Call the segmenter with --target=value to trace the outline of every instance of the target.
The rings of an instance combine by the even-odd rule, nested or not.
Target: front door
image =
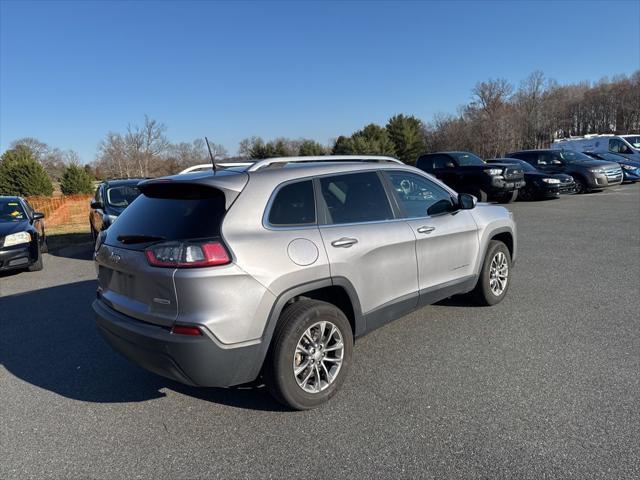
[[[475,262],[479,254],[478,228],[470,211],[457,209],[450,192],[424,176],[406,171],[389,171],[385,174],[396,196],[401,212],[417,238],[416,248],[420,294],[420,303],[425,304],[431,303],[439,290],[454,288],[457,284],[473,280]]]

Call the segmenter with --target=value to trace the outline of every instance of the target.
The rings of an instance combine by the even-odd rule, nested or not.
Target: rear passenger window
[[[353,223],[393,219],[393,214],[386,193],[376,173],[372,172],[361,173],[320,178],[322,195],[328,210],[328,216],[327,223],[332,224]]]
[[[313,185],[311,180],[307,180],[286,185],[279,190],[272,204],[269,214],[268,220],[269,224],[276,226],[289,226],[314,224],[316,220]]]

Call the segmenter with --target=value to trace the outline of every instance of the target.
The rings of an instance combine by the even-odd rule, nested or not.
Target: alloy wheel
[[[495,296],[500,296],[505,291],[508,280],[508,263],[506,255],[500,251],[495,254],[491,262],[489,274],[489,285],[492,292]]]
[[[334,324],[328,321],[322,321],[314,324],[307,329],[300,338],[297,344],[293,360],[293,372],[298,386],[308,393],[318,393],[329,387],[336,379],[341,369],[344,355],[344,344],[341,332]]]

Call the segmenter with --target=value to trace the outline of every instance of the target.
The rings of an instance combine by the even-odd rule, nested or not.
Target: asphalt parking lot
[[[518,223],[519,255],[506,301],[491,308],[470,307],[454,299],[416,312],[357,341],[353,367],[341,392],[325,407],[309,412],[285,412],[262,388],[222,390],[189,388],[144,371],[119,357],[97,334],[90,306],[96,286],[90,252],[74,250],[46,256],[44,271],[0,276],[0,478],[291,478],[640,478],[640,184],[600,193],[510,206]]]

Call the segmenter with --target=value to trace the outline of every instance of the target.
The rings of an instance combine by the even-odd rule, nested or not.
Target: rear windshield
[[[465,152],[452,152],[449,154],[454,157],[460,166],[480,166],[485,165],[485,162],[479,157],[473,154]]]
[[[122,186],[112,187],[107,189],[107,203],[112,206],[124,208],[131,204],[140,193],[136,185],[123,185]]]
[[[192,195],[188,198],[175,197],[170,198],[154,196],[140,195],[133,202],[108,229],[105,243],[115,246],[120,246],[133,249],[140,249],[158,241],[180,240],[218,237],[220,233],[220,228],[225,211],[225,198],[221,192],[214,190],[209,190],[206,194]],[[131,237],[140,237],[141,241],[130,241]],[[122,243],[117,237],[130,239]],[[144,237],[150,237],[149,241],[144,241]]]

